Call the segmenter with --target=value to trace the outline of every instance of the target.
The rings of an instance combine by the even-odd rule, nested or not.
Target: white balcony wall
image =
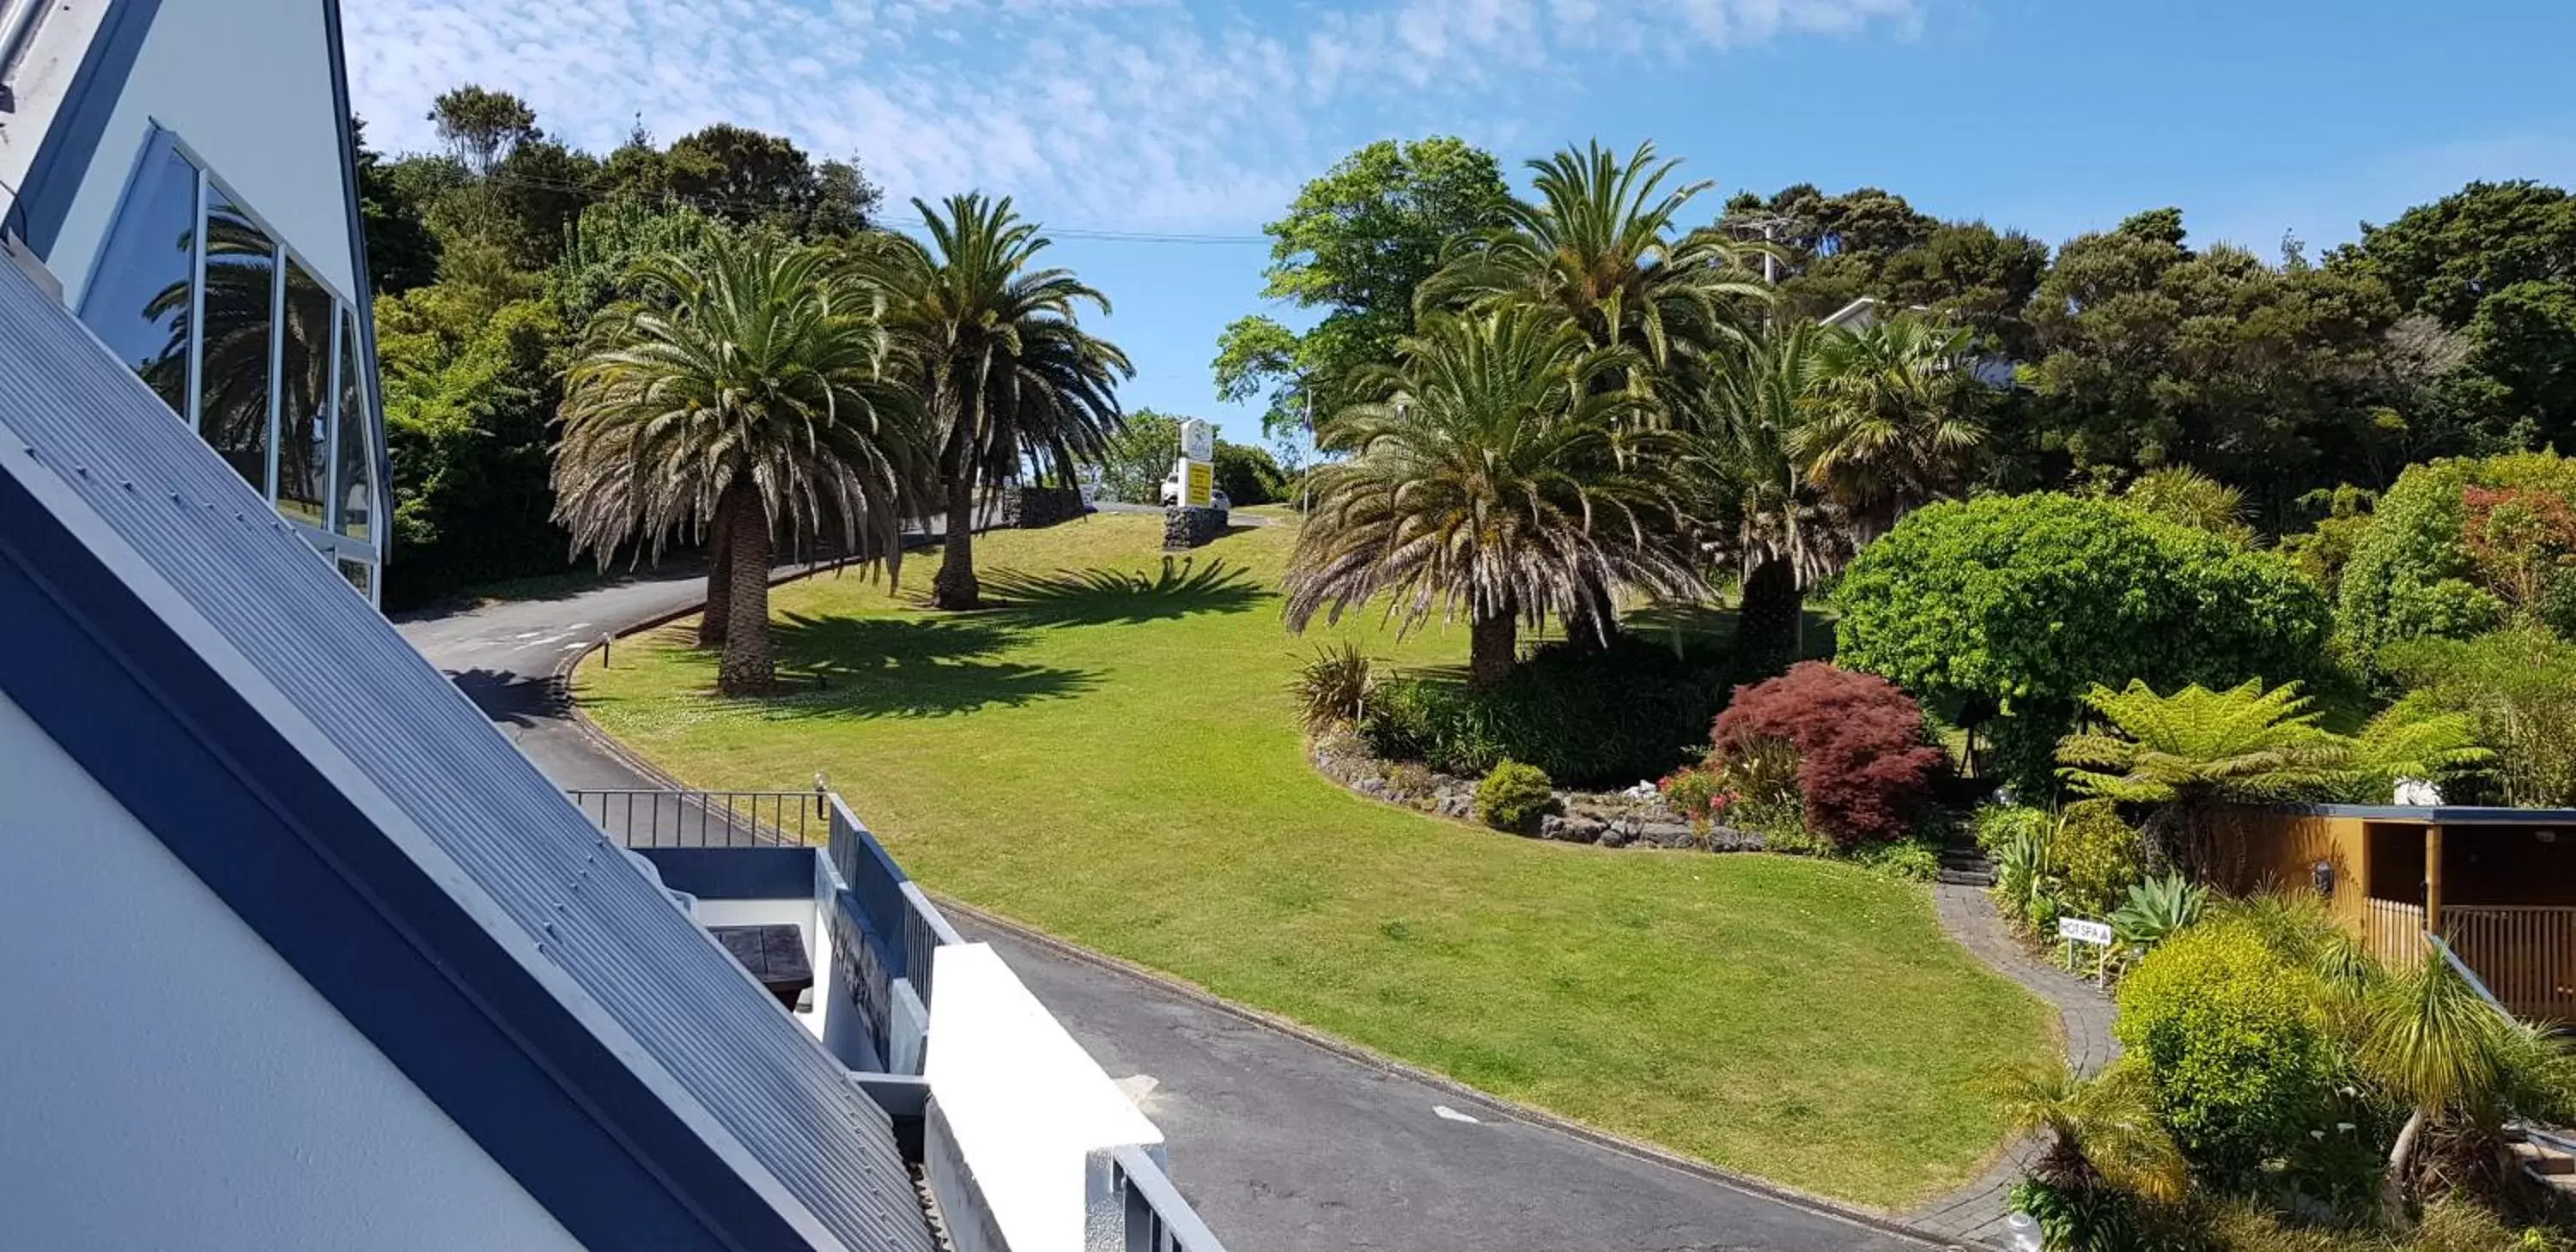
[[[986,944],[951,944],[936,949],[925,1075],[956,1149],[984,1202],[985,1214],[1011,1252],[1082,1252],[1090,1226],[1111,1216],[1105,1209],[1115,1199],[1095,1188],[1090,1163],[1093,1152],[1135,1145],[1161,1155],[1162,1135]],[[972,1217],[951,1213],[962,1246],[980,1241]],[[941,1195],[943,1205],[957,1205],[958,1196]]]
[[[0,1020],[0,1168],[9,1202],[0,1208],[0,1247],[32,1249],[186,1248],[194,1252],[273,1252],[277,1249],[366,1249],[395,1252],[498,1248],[550,1252],[578,1247],[552,1216],[4,695],[0,702],[0,930],[0,986],[10,1006]]]

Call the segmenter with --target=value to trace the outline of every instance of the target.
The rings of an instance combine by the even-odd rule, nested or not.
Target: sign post
[[[2097,958],[2097,981],[2107,985],[2107,958],[2115,939],[2113,928],[2105,922],[2062,916],[2058,922],[2058,932],[2065,944],[2068,963],[2073,964],[2073,946],[2079,942],[2096,946],[2099,950]]]
[[[1180,448],[1176,474],[1180,485],[1179,502],[1182,507],[1197,508],[1209,507],[1213,501],[1213,457],[1214,429],[1209,423],[1196,419],[1186,419],[1180,423]]]

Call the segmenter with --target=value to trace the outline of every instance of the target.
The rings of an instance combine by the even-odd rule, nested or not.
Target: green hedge
[[[1562,643],[1545,645],[1501,683],[1482,691],[1445,676],[1400,678],[1381,683],[1361,732],[1373,755],[1390,760],[1421,760],[1446,773],[1480,777],[1507,759],[1533,765],[1561,784],[1580,786],[1625,785],[1658,778],[1706,751],[1712,722],[1727,697],[1725,657],[1690,653],[1678,656],[1663,642],[1624,634],[1607,649],[1579,650]]]

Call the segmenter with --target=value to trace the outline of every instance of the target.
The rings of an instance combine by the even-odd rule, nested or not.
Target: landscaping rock
[[[1224,510],[1201,507],[1166,507],[1165,551],[1181,551],[1203,546],[1224,534],[1228,527],[1228,514]]]
[[[1624,822],[1604,824],[1596,841],[1600,846],[1616,848],[1629,846],[1634,839],[1634,833],[1629,824]]]
[[[1023,529],[1043,528],[1084,516],[1085,508],[1079,488],[1021,486],[1004,491],[1001,498],[1001,521],[1003,525]]]
[[[1474,798],[1471,792],[1444,792],[1437,798],[1436,811],[1442,816],[1462,820],[1472,817],[1474,808]]]
[[[1605,823],[1584,816],[1551,814],[1543,818],[1540,825],[1540,837],[1556,841],[1578,843],[1597,843],[1607,828]]]
[[[1756,852],[1764,850],[1765,842],[1761,835],[1722,826],[1712,826],[1705,838],[1705,845],[1710,851],[1719,852],[1749,851]]]
[[[1674,849],[1696,846],[1697,840],[1691,827],[1686,824],[1656,821],[1638,821],[1631,843],[1661,848]]]

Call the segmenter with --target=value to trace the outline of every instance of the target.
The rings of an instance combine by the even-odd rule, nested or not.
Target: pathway
[[[1482,1099],[1330,1049],[1170,986],[1122,971],[1064,947],[969,923],[969,932],[991,941],[1049,1009],[1139,1100],[1168,1137],[1178,1186],[1237,1252],[1373,1249],[1426,1252],[1902,1252],[1933,1246],[1811,1205],[1588,1140]],[[406,636],[484,707],[540,769],[565,787],[625,788],[663,786],[603,749],[559,706],[551,680],[558,663],[585,639],[686,608],[703,588],[695,578],[654,578],[557,598],[498,604],[398,623]]]
[[[2096,1074],[2119,1055],[2120,1047],[2111,1030],[2115,1006],[2087,980],[2032,957],[2010,933],[1984,887],[1946,882],[1933,886],[1939,919],[1945,930],[1976,957],[2059,1009],[2069,1065],[2081,1076]],[[1908,1224],[1947,1238],[2004,1247],[2003,1223],[2008,1214],[2007,1192],[2043,1145],[2036,1136],[2014,1144],[1979,1180],[1908,1215]]]

